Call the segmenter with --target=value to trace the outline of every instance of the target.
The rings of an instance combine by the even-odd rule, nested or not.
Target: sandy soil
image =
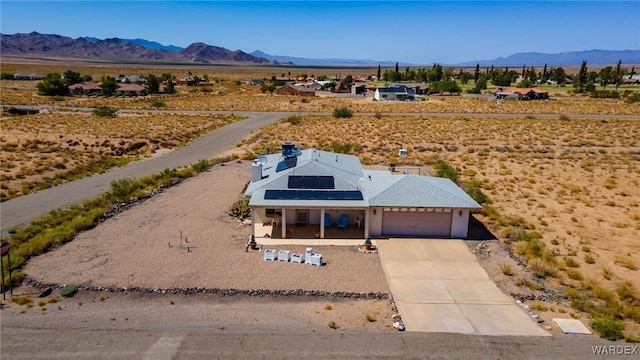
[[[317,246],[314,251],[321,254],[327,265],[319,268],[300,264],[264,261],[260,252],[245,252],[245,246],[250,234],[250,227],[227,216],[227,209],[239,198],[250,173],[249,161],[218,166],[104,222],[94,229],[81,234],[73,241],[55,250],[31,260],[24,269],[30,277],[43,282],[80,284],[85,283],[103,286],[179,288],[195,287],[249,289],[293,289],[365,292],[389,292],[381,263],[376,255],[359,253],[356,247]],[[304,252],[303,246],[278,247],[297,252]],[[193,249],[180,248],[180,232],[184,239],[183,245]]]

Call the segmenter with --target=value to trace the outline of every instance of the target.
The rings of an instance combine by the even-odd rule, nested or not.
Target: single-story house
[[[122,83],[145,83],[145,79],[143,77],[136,75],[128,75],[130,76],[120,75],[116,80],[117,82]]]
[[[522,100],[544,99],[548,99],[548,91],[543,90],[538,88],[526,88],[504,87],[499,87],[491,93],[498,99],[510,99],[512,98]]]
[[[351,94],[353,95],[366,94],[367,89],[365,84],[353,84],[351,87]]]
[[[481,207],[450,179],[410,174],[395,174],[386,170],[365,170],[356,156],[329,152],[314,149],[300,150],[291,142],[283,142],[281,153],[260,156],[252,165],[251,180],[245,192],[250,198],[249,205],[251,209],[252,235],[256,237],[269,236],[289,236],[289,229],[301,227],[315,231],[315,237],[326,238],[326,232],[334,231],[332,237],[351,238],[410,236],[415,237],[441,237],[462,238],[467,237],[470,211]],[[266,228],[273,233],[265,232],[265,225],[276,225],[272,228]],[[354,231],[348,232],[346,227]]]
[[[69,85],[68,88],[72,94],[78,94],[76,93],[85,94],[93,94],[98,93],[102,91],[102,89],[99,85],[95,83],[87,84],[82,84],[78,83],[78,84]]]
[[[276,93],[280,95],[286,95],[307,96],[315,96],[315,89],[311,88],[308,88],[304,86],[297,86],[288,84],[276,90]]]
[[[261,85],[265,82],[262,80],[253,78],[247,81],[246,82],[247,85]]]
[[[18,73],[14,74],[14,79],[17,80],[43,80],[45,77],[45,75],[37,73]]]
[[[396,100],[400,101],[415,100],[415,95],[414,90],[406,86],[399,84],[395,84],[388,87],[377,88],[374,95],[374,99],[380,101],[385,101]]]
[[[116,94],[125,95],[138,95],[138,96],[143,94],[145,90],[145,87],[141,85],[135,84],[120,84],[116,90]]]

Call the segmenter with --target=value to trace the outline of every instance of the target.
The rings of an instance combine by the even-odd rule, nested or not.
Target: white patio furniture
[[[276,227],[280,225],[280,218],[274,218],[271,223],[273,227]]]
[[[278,260],[281,261],[288,262],[290,259],[290,251],[286,250],[280,250],[278,253]]]
[[[362,215],[358,215],[354,217],[354,226],[357,226],[358,228],[362,227],[363,219],[364,221],[364,216]]]
[[[264,260],[276,261],[276,249],[265,249],[264,252]]]
[[[295,253],[291,255],[291,262],[293,263],[297,263],[301,264],[303,261],[303,255],[298,253]]]

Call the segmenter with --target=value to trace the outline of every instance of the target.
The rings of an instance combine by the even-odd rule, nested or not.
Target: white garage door
[[[452,212],[435,212],[385,211],[383,215],[383,222],[382,231],[383,235],[422,236],[440,236],[447,237],[451,235]]]

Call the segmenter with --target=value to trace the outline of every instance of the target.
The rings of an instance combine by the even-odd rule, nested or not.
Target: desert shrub
[[[21,295],[13,297],[11,299],[12,302],[17,304],[20,305],[28,305],[32,303],[33,301],[31,295],[27,294],[25,295]]]
[[[531,280],[523,278],[519,278],[515,283],[516,286],[523,286],[528,288],[532,290],[536,290],[539,289],[540,286],[535,282]]]
[[[584,257],[585,262],[588,264],[594,264],[595,262],[595,261],[594,257],[590,254],[586,254]]]
[[[554,277],[557,275],[557,269],[555,265],[543,259],[538,258],[534,258],[528,261],[528,265],[530,269],[535,276],[540,278],[544,278],[549,276]]]
[[[369,322],[376,322],[377,320],[375,316],[368,313],[365,316],[366,321]]]
[[[623,256],[619,255],[615,255],[614,262],[619,265],[623,267],[627,268],[631,270],[636,270],[639,268],[638,267],[634,260],[630,257]]]
[[[536,301],[536,302],[530,305],[530,309],[535,311],[540,312],[548,311],[549,309],[546,305],[539,301]]]
[[[120,180],[114,181],[111,184],[111,189],[106,195],[107,199],[111,200],[114,203],[121,202],[125,202],[131,199],[136,192],[136,191],[140,190],[141,184],[137,181],[130,179],[125,178]]]
[[[284,121],[289,123],[293,125],[299,125],[302,120],[302,118],[298,116],[288,116]]]
[[[92,113],[97,116],[104,117],[115,117],[118,110],[107,106],[101,106],[96,108],[95,108]]]
[[[357,147],[353,144],[348,142],[344,143],[338,142],[340,141],[333,140],[331,143],[331,148],[332,152],[337,153],[348,154],[353,150]]]
[[[249,202],[250,198],[245,196],[239,200],[234,203],[229,210],[229,215],[240,220],[243,220],[251,216],[251,210],[249,206]]]
[[[612,98],[616,99],[620,98],[620,96],[619,92],[615,91],[605,90],[595,90],[590,93],[591,98]]]
[[[68,285],[59,289],[59,292],[61,296],[66,297],[71,297],[77,293],[77,286],[73,285]]]
[[[166,105],[166,104],[163,100],[159,99],[153,99],[151,102],[151,106],[157,108],[165,107]]]
[[[383,117],[382,113],[378,112],[377,111],[374,115],[375,118],[377,119],[381,119]]]
[[[595,317],[590,323],[591,328],[593,329],[603,338],[614,341],[624,338],[624,328],[623,324],[619,321],[612,318],[606,317]]]
[[[353,115],[353,111],[347,107],[341,107],[334,109],[333,116],[336,118],[351,118]]]
[[[570,287],[565,289],[565,294],[568,298],[573,299],[578,299],[582,298],[582,296],[578,290]]]
[[[440,159],[435,162],[434,167],[436,170],[435,176],[440,177],[447,178],[457,183],[458,178],[458,174],[456,170],[444,160]]]
[[[570,257],[564,257],[564,261],[567,266],[572,268],[576,268],[580,266],[578,262],[574,259]]]
[[[625,280],[619,284],[616,290],[620,299],[624,301],[633,302],[637,301],[639,298],[638,294],[634,286],[633,282],[629,280]]]
[[[625,102],[630,104],[633,103],[640,102],[640,93],[635,93],[626,97]]]
[[[582,274],[578,271],[574,269],[570,269],[567,271],[567,275],[570,279],[577,280],[581,280],[584,278]]]
[[[197,173],[203,172],[204,171],[208,169],[209,165],[209,161],[205,159],[202,159],[197,162],[191,165],[191,168]]]
[[[503,274],[508,276],[512,276],[513,275],[513,271],[512,267],[508,264],[503,263],[501,264],[500,265],[500,269]]]
[[[328,325],[330,328],[336,330],[334,329],[339,329],[339,325],[334,321],[330,321]]]

